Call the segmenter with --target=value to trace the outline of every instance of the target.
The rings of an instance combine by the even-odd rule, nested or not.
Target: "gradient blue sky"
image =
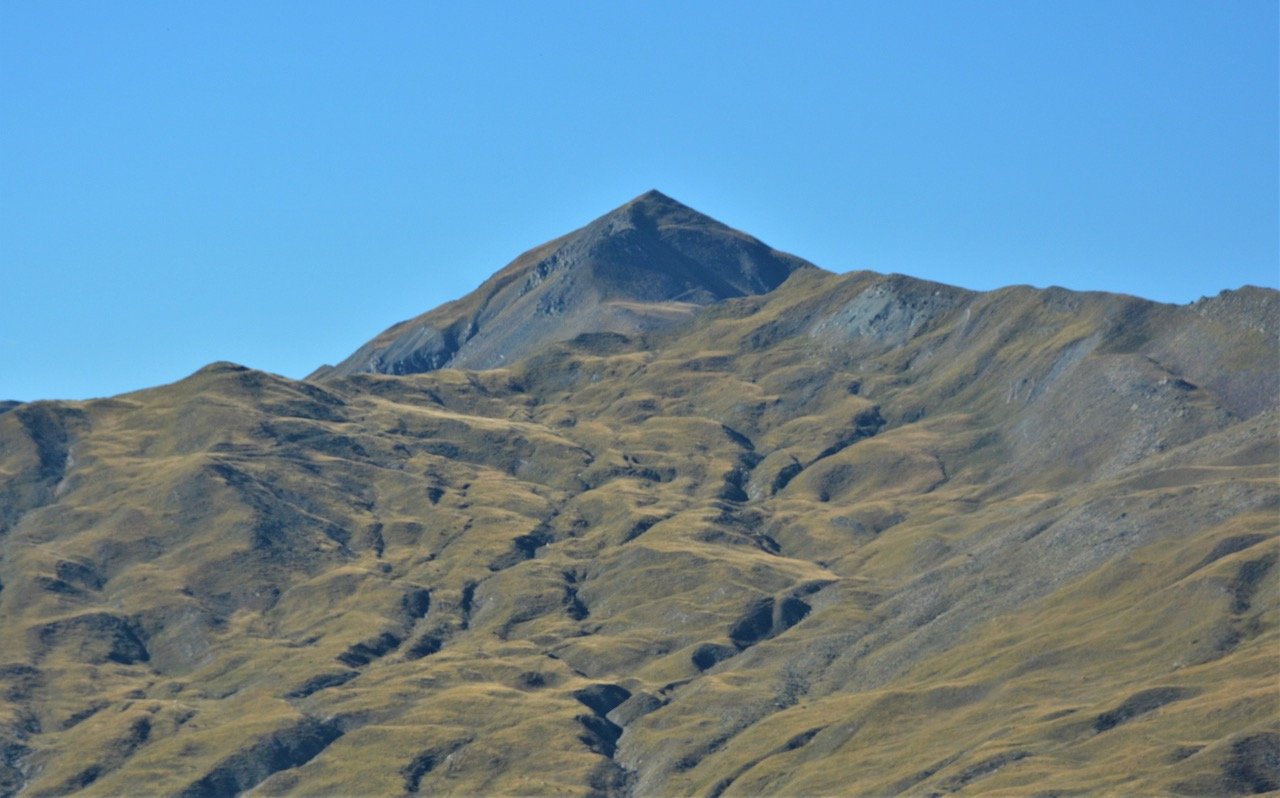
[[[103,396],[177,379],[212,360],[226,359],[295,377],[344,356],[387,325],[465,293],[524,249],[561,234],[652,187],[828,269],[893,271],[983,289],[1014,283],[1119,291],[1179,303],[1240,285],[1280,283],[1278,244],[1278,19],[1276,2],[904,2],[494,3],[0,2],[0,400]]]

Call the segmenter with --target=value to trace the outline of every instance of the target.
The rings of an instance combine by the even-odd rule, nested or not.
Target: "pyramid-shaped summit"
[[[468,295],[387,329],[335,367],[323,367],[311,377],[324,378],[363,372],[406,374],[448,367],[484,369],[507,365],[550,343],[567,340],[586,332],[642,333],[686,317],[699,307],[727,298],[771,292],[795,270],[813,266],[800,258],[778,251],[653,189],[567,235],[525,252]]]

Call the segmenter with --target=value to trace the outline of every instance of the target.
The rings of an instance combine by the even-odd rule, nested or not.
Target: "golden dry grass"
[[[1274,341],[1213,311],[1146,307],[1139,335],[1117,323],[1136,299],[1019,288],[979,295],[888,276],[800,272],[774,294],[722,303],[649,338],[568,341],[507,369],[301,383],[221,364],[173,385],[95,402],[30,404],[0,415],[0,631],[0,734],[5,742],[0,792],[194,795],[246,788],[265,794],[828,795],[934,794],[1225,794],[1268,786],[1278,745],[1277,410],[1255,410],[1240,374],[1277,355]],[[600,684],[621,686],[627,700],[591,706]]]

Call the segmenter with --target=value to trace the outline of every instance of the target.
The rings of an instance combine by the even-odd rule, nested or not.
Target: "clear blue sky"
[[[168,382],[221,358],[295,377],[342,358],[385,326],[465,293],[524,249],[570,230],[651,187],[831,270],[895,271],[981,289],[1016,283],[1120,291],[1178,303],[1240,285],[1280,283],[1278,244],[1278,21],[1275,1],[936,2],[466,3],[61,2],[0,1],[0,399],[84,398]]]

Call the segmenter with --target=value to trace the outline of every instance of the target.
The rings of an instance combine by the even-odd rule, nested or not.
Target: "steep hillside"
[[[1249,287],[1181,308],[1108,294],[1017,287],[982,293],[902,277],[802,269],[748,286],[671,324],[592,328],[499,368],[390,376],[348,367],[315,383],[216,363],[175,384],[101,401],[22,404],[0,416],[0,792],[7,794],[520,794],[611,795],[1246,794],[1280,789],[1280,589],[1277,292]],[[488,317],[447,305],[428,319]]]
[[[656,191],[649,191],[576,231],[524,253],[467,296],[389,328],[335,367],[322,367],[311,378],[342,376],[363,372],[401,374],[423,372],[445,367],[487,369],[510,364],[551,342],[567,340],[582,332],[640,333],[687,318],[693,309],[719,300],[770,291],[795,270],[812,265],[775,250]]]

